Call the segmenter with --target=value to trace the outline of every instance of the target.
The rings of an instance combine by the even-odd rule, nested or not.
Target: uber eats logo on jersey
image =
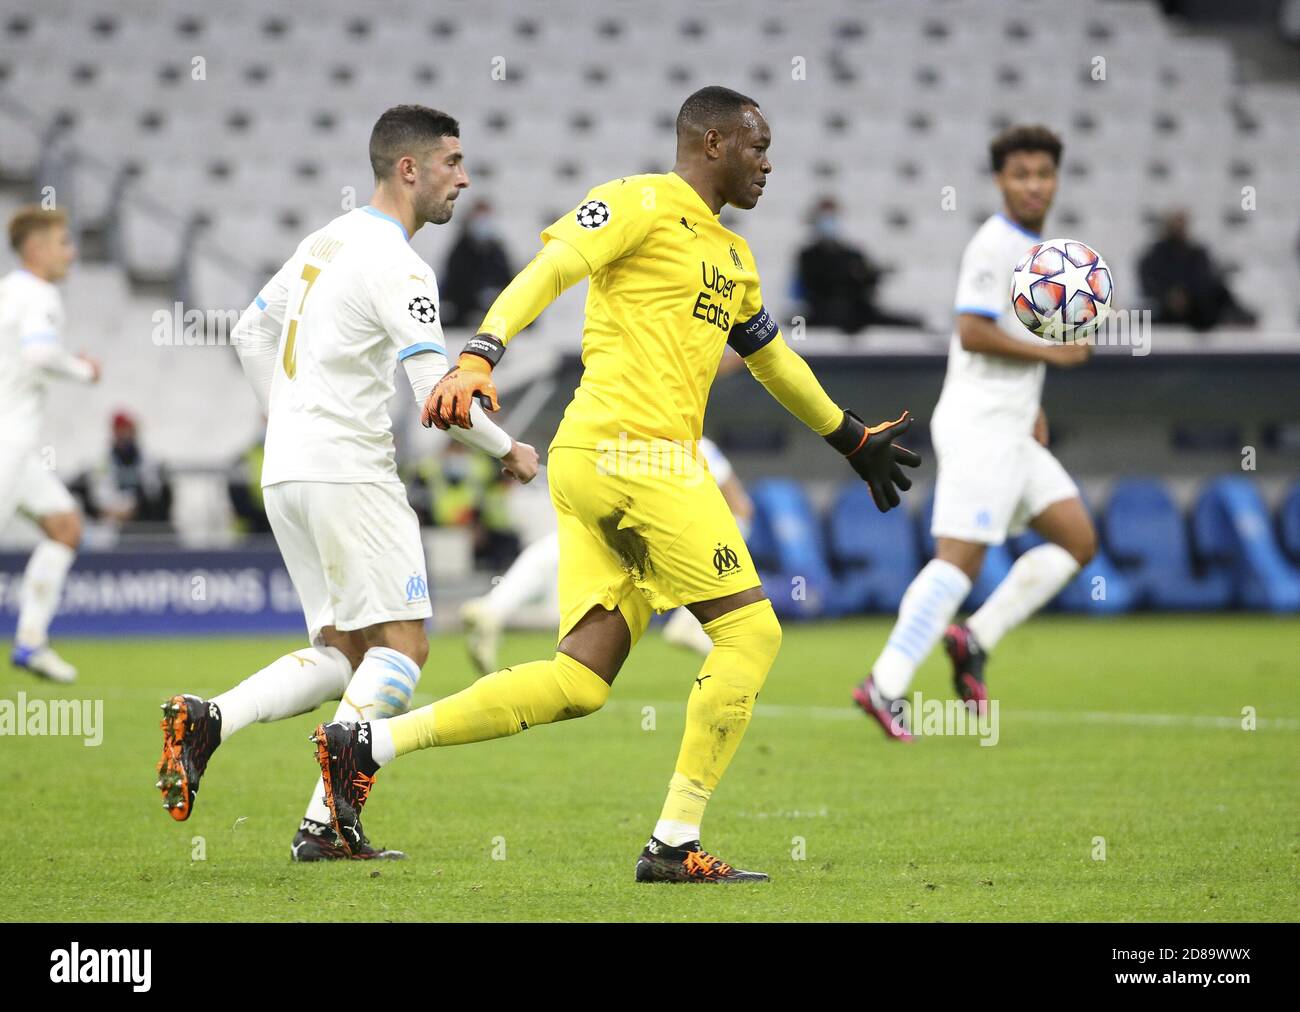
[[[408,312],[418,323],[433,323],[436,317],[436,311],[432,300],[426,296],[420,295],[411,299],[408,304]]]
[[[592,229],[597,229],[603,226],[609,221],[611,214],[609,207],[604,201],[593,199],[585,202],[578,208],[575,215],[577,223],[583,228]]]
[[[728,278],[715,266],[701,261],[702,282],[706,290],[700,292],[694,305],[692,315],[696,318],[713,324],[723,331],[729,331],[731,324],[729,312],[722,303],[714,300],[714,294],[730,301],[732,297],[736,282]]]

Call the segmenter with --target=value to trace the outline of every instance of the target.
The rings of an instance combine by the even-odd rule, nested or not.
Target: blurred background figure
[[[514,273],[511,269],[504,244],[500,238],[493,208],[489,201],[481,199],[476,201],[439,277],[443,323],[445,327],[477,327],[495,296],[512,280]]]
[[[853,335],[870,325],[920,327],[923,321],[917,316],[892,313],[878,306],[877,295],[880,282],[890,269],[869,259],[865,252],[849,243],[843,236],[839,205],[833,197],[822,197],[811,212],[812,239],[798,253],[796,284],[803,302],[808,326],[834,328]]]
[[[500,472],[499,462],[477,453],[471,453],[458,443],[448,441],[439,455],[426,457],[417,465],[418,487],[410,489],[412,506],[436,527],[459,527],[468,530],[472,537],[474,561],[478,567],[503,571],[520,552],[520,541],[508,509],[509,483]]]
[[[172,495],[170,479],[163,465],[145,457],[139,442],[137,423],[131,414],[120,410],[113,415],[111,423],[111,442],[107,460],[99,467],[85,476],[82,485],[86,496],[87,510],[93,518],[123,527],[137,525],[153,525],[169,529]]]
[[[261,483],[265,437],[264,432],[232,462],[228,475],[227,488],[237,528],[242,534],[271,534],[271,528],[266,514]]]
[[[1205,247],[1193,241],[1188,234],[1188,214],[1182,210],[1174,210],[1164,218],[1161,235],[1142,256],[1139,263],[1139,273],[1143,293],[1153,305],[1153,322],[1185,325],[1201,332],[1222,324],[1255,325],[1256,316],[1240,304],[1228,287],[1223,273],[1214,263]]]

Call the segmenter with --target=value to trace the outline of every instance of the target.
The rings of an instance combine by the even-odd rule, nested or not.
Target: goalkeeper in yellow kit
[[[359,816],[380,766],[413,750],[507,737],[533,726],[588,715],[604,705],[619,669],[655,612],[687,605],[715,644],[691,686],[685,734],[660,818],[636,865],[637,881],[741,882],[767,880],[764,874],[739,870],[702,850],[699,840],[704,808],[737,749],[780,643],[782,632],[730,510],[696,451],[708,395],[725,343],[740,353],[754,377],[787,409],[848,458],[884,512],[912,485],[898,465],[919,465],[918,455],[892,442],[910,426],[909,416],[871,428],[830,400],[802,358],[789,349],[762,301],[757,270],[746,241],[718,221],[722,206],[755,207],[772,167],[767,157],[771,133],[756,102],[727,88],[707,87],[687,98],[677,118],[677,159],[673,172],[626,177],[594,188],[578,208],[542,232],[543,248],[499,296],[454,368],[434,387],[424,407],[424,424],[467,427],[473,397],[497,408],[491,375],[508,342],[569,286],[590,276],[583,341],[584,374],[549,449],[548,478],[559,521],[561,626],[555,657],[495,671],[450,697],[393,719],[321,725],[313,735],[336,831],[347,846],[363,839]]]

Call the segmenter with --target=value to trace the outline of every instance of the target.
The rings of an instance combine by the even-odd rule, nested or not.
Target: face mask
[[[835,238],[838,234],[838,217],[834,214],[824,213],[817,216],[814,223],[814,228],[817,235],[821,238],[826,239]]]
[[[468,229],[471,237],[475,240],[481,242],[493,239],[496,233],[495,224],[490,216],[480,215],[471,219]]]

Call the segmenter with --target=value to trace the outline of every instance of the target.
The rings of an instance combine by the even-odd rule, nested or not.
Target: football
[[[1034,244],[1013,268],[1011,298],[1015,314],[1024,326],[1040,337],[1062,343],[1073,343],[1090,333],[1104,320],[1111,307],[1113,285],[1110,269],[1099,254],[1085,243],[1071,239],[1052,239]]]

